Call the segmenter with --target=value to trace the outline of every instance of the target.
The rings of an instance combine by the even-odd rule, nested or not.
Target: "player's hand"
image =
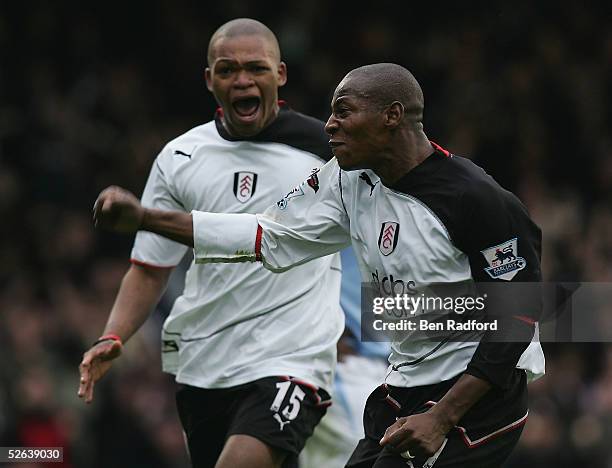
[[[105,375],[112,365],[112,361],[120,355],[122,351],[122,344],[118,341],[109,339],[101,342],[94,346],[84,353],[82,361],[79,366],[80,376],[80,380],[78,392],[78,396],[83,399],[87,403],[92,403],[95,383]]]
[[[446,434],[450,429],[432,413],[426,412],[427,413],[418,414],[400,418],[392,425],[388,428],[380,442],[380,445],[384,446],[388,445],[394,452],[402,454],[408,450],[411,455],[427,456],[428,457],[436,453],[444,441]]]
[[[94,226],[117,232],[126,233],[132,233],[137,231],[141,226],[145,211],[140,202],[132,193],[118,186],[110,186],[102,191],[99,195],[93,207],[93,214]]]

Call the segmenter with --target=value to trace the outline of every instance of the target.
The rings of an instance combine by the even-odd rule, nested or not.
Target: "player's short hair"
[[[214,47],[217,41],[222,38],[230,38],[244,36],[257,36],[266,40],[271,47],[277,61],[280,62],[280,48],[275,34],[264,24],[256,20],[248,18],[238,18],[225,23],[214,32],[209,42],[207,54],[207,59],[209,67],[214,61]]]
[[[411,72],[402,66],[394,63],[378,63],[359,67],[349,72],[344,79],[346,90],[366,99],[379,109],[384,109],[397,100],[404,106],[405,114],[409,121],[419,123],[423,121],[424,99],[422,90],[418,82]]]

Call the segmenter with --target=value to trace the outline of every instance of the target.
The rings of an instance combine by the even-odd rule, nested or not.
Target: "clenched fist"
[[[132,233],[137,231],[141,227],[145,212],[138,199],[130,192],[118,186],[110,186],[102,191],[99,195],[93,207],[93,220],[96,227],[122,233]]]

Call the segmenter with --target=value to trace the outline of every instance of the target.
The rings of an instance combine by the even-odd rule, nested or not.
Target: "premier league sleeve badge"
[[[517,237],[513,239],[481,251],[489,266],[484,269],[493,279],[499,279],[509,281],[521,270],[525,268],[527,263],[525,259],[518,256],[518,249],[517,247],[518,241]]]

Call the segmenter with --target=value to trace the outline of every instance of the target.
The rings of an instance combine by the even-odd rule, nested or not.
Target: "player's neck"
[[[420,132],[408,132],[397,136],[396,141],[392,141],[389,147],[379,155],[377,159],[380,163],[377,168],[373,168],[374,172],[381,178],[383,184],[387,186],[391,186],[402,177],[424,161],[427,157],[431,155],[434,151],[429,141],[424,133]]]

